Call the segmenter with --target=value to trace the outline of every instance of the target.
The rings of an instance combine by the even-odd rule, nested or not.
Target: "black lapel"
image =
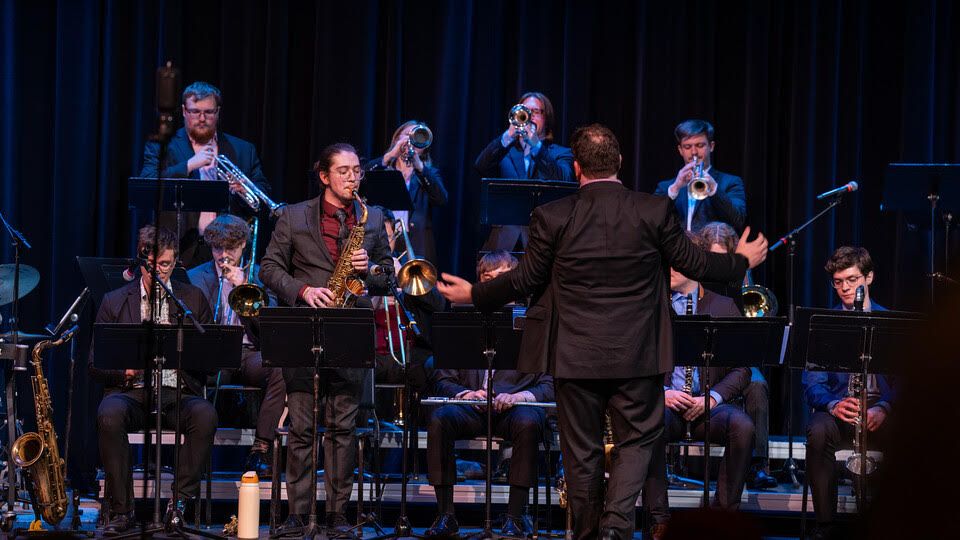
[[[514,178],[527,178],[528,176],[525,165],[523,151],[517,148],[515,144],[511,144],[508,156],[515,169],[514,174]]]
[[[306,225],[310,232],[311,236],[319,247],[320,254],[332,265],[333,259],[323,240],[321,233],[322,203],[322,195],[310,201],[304,208],[304,218]]]

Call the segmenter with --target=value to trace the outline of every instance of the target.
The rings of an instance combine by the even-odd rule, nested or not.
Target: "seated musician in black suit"
[[[214,259],[192,269],[187,273],[191,283],[201,290],[214,311],[215,323],[245,326],[242,355],[239,366],[239,382],[263,388],[264,393],[257,420],[255,438],[244,466],[245,471],[255,470],[261,478],[271,476],[270,460],[267,459],[286,401],[285,385],[281,368],[264,367],[257,343],[255,321],[241,319],[232,309],[228,300],[233,289],[247,283],[247,271],[240,266],[250,237],[250,228],[245,221],[236,216],[226,214],[216,217],[204,230],[204,239],[211,249]],[[257,276],[259,267],[255,265],[252,275],[254,285],[264,287]],[[276,298],[269,294],[270,305],[276,305]]]
[[[709,368],[708,373],[710,384],[710,442],[725,445],[725,452],[721,462],[714,504],[726,509],[738,509],[754,442],[754,424],[737,402],[750,380],[750,368]],[[668,518],[667,486],[665,452],[665,443],[679,441],[685,437],[687,421],[693,440],[703,440],[705,432],[705,400],[701,368],[692,368],[692,376],[687,380],[687,367],[676,366],[664,376],[665,404],[664,433],[653,453],[650,472],[644,486],[644,502],[649,508],[654,521],[654,538],[658,537]],[[670,273],[671,303],[675,313],[686,314],[688,302],[692,302],[692,313],[722,317],[741,316],[731,299],[711,292],[672,268]],[[683,387],[689,382],[691,387],[689,394]]]
[[[493,375],[494,405],[493,429],[495,435],[512,442],[513,452],[508,480],[510,486],[508,506],[501,534],[505,536],[522,537],[528,532],[522,518],[523,507],[529,499],[529,490],[537,480],[536,464],[539,446],[547,429],[546,409],[540,407],[518,406],[518,402],[548,402],[554,400],[553,377],[546,374],[526,374],[513,370],[496,370]],[[428,423],[427,461],[428,465],[428,481],[435,489],[439,514],[424,535],[429,538],[455,537],[459,530],[453,507],[453,492],[456,479],[455,441],[485,434],[486,414],[482,407],[467,405],[444,405],[433,412]],[[436,391],[439,396],[482,401],[486,399],[486,372],[482,370],[437,370],[435,374]],[[480,281],[488,281],[516,266],[517,260],[505,251],[495,251],[486,255],[478,262],[477,273]]]
[[[148,397],[143,384],[144,374],[141,370],[102,370],[94,366],[94,351],[91,345],[88,368],[92,378],[105,386],[105,395],[97,410],[97,425],[100,454],[103,462],[106,484],[105,492],[109,507],[101,510],[110,514],[103,535],[116,535],[134,527],[134,496],[131,469],[131,454],[127,439],[127,433],[141,430],[146,423],[154,424],[143,403]],[[218,420],[214,406],[201,395],[204,374],[182,370],[183,396],[179,405],[182,432],[185,438],[179,454],[179,495],[184,500],[195,498],[199,493],[201,473],[204,469],[212,446]],[[151,306],[153,284],[151,275],[141,268],[141,278],[105,295],[96,317],[96,323],[140,323],[153,317],[161,324],[174,324],[177,309],[176,304],[164,295],[158,310]],[[174,233],[162,228],[156,233],[154,226],[140,228],[136,253],[146,253],[148,262],[155,265],[159,274],[168,284],[200,323],[212,323],[211,310],[202,292],[192,285],[169,280],[175,266],[177,242]],[[164,429],[175,428],[176,374],[174,369],[164,369],[161,395]],[[157,259],[153,255],[155,242],[159,245]]]

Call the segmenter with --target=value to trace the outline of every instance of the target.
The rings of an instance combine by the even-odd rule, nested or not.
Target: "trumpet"
[[[508,115],[508,123],[514,127],[516,131],[522,135],[526,130],[528,125],[532,125],[531,119],[532,115],[532,111],[527,107],[522,104],[517,104],[512,107]]]
[[[433,134],[429,127],[423,123],[416,123],[413,127],[408,136],[408,140],[405,144],[406,151],[401,154],[401,157],[408,166],[413,164],[414,157],[417,149],[424,150],[431,146],[433,139]]]
[[[226,155],[218,154],[216,158],[217,175],[219,179],[241,187],[240,195],[251,210],[259,211],[261,203],[267,206],[272,217],[278,216],[285,204],[272,201],[269,196],[265,193],[236,166]]]
[[[689,196],[695,200],[702,200],[707,198],[709,190],[704,171],[703,161],[694,156],[693,160],[694,166],[694,170],[693,177],[688,186]]]

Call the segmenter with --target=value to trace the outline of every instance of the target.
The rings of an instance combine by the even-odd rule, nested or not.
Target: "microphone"
[[[127,282],[131,282],[135,280],[140,276],[138,271],[142,264],[142,260],[146,259],[145,253],[141,253],[133,258],[133,262],[124,269],[122,273],[122,278]]]
[[[846,184],[822,193],[816,197],[817,200],[821,200],[829,197],[842,194],[848,192],[852,192],[857,191],[859,187],[857,181],[851,181]]]
[[[865,292],[864,285],[860,285],[856,290],[855,294],[854,303],[854,312],[864,312]]]
[[[394,267],[391,265],[373,265],[370,269],[370,275],[390,275],[394,273]]]

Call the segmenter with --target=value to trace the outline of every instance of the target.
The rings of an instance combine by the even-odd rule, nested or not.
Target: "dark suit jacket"
[[[191,284],[200,289],[214,313],[215,311],[219,280],[212,260],[188,270],[187,274]],[[258,321],[254,319],[240,318],[246,333],[253,344],[258,344],[259,330]],[[251,283],[263,287],[258,275],[259,271],[259,265],[255,265]],[[267,290],[270,306],[277,306],[276,295]],[[224,307],[221,306],[221,313]]]
[[[105,295],[102,301],[95,320],[96,323],[141,323],[140,302],[140,280],[138,279]],[[171,280],[173,291],[193,313],[201,324],[212,324],[212,311],[203,294],[196,286]],[[92,342],[88,362],[88,371],[94,380],[104,385],[107,393],[125,390],[124,370],[107,370],[96,368],[94,364],[94,348]],[[196,395],[201,395],[205,373],[185,369],[181,375],[189,391]],[[168,299],[171,316],[178,310],[172,300]]]
[[[413,208],[409,218],[409,226],[408,235],[413,248],[416,255],[436,264],[437,256],[435,239],[432,222],[432,209],[447,204],[448,194],[438,169],[432,166],[424,166],[424,170],[420,172],[416,171],[409,184],[409,193]],[[385,169],[381,157],[367,163],[364,167],[368,170]]]
[[[829,412],[830,404],[843,399],[847,394],[850,374],[819,371],[804,371],[802,376],[804,388],[804,395],[808,405],[816,411]],[[895,397],[894,383],[889,377],[882,375],[876,375],[877,381],[880,392],[880,401],[875,405],[885,408],[889,414]],[[873,303],[871,309],[875,311],[887,311],[883,306]],[[833,309],[842,309],[839,305]]]
[[[740,397],[751,380],[751,368],[726,368],[710,367],[708,371],[711,389],[720,395],[725,404]],[[703,289],[703,295],[697,303],[697,314],[708,315],[719,317],[738,317],[742,315],[731,298],[713,293],[707,289]],[[671,386],[672,371],[665,374],[665,386]]]
[[[740,177],[725,173],[712,168],[708,172],[718,184],[717,191],[714,195],[696,203],[691,226],[693,231],[698,231],[706,224],[713,221],[719,221],[729,224],[739,233],[744,229],[746,218],[746,205],[744,185]],[[674,201],[677,210],[681,217],[681,224],[685,228],[686,224],[688,204],[688,189],[682,189]],[[658,183],[654,195],[668,196],[668,189],[675,179],[671,178]]]
[[[482,177],[501,178],[532,178],[548,180],[576,181],[573,170],[573,155],[570,148],[544,141],[540,151],[534,158],[534,166],[528,176],[523,159],[523,153],[518,144],[512,144],[508,147],[503,147],[499,136],[489,143],[476,159],[475,166]]]
[[[651,376],[671,371],[673,363],[672,334],[667,277],[670,265],[694,279],[740,280],[749,264],[743,256],[705,253],[687,239],[669,199],[631,191],[618,182],[597,182],[582,186],[577,194],[540,206],[532,214],[529,246],[518,267],[488,282],[473,286],[473,303],[482,310],[491,310],[507,301],[546,289],[526,314],[519,369],[525,372],[548,372],[559,378],[626,378]]]
[[[218,152],[226,156],[266,193],[271,191],[263,175],[260,162],[253,144],[244,140],[219,131],[217,135]],[[200,178],[199,169],[187,174],[187,162],[195,153],[184,128],[180,128],[169,142],[165,157],[162,178]],[[180,247],[180,259],[186,266],[191,267],[210,259],[209,250],[202,242],[198,229],[199,212],[184,212],[182,216]],[[140,176],[150,178],[157,178],[159,165],[159,144],[155,142],[148,142],[144,149],[143,165]],[[239,195],[231,194],[230,201],[230,213],[246,218],[250,217],[254,214]],[[161,225],[176,232],[176,215],[172,212],[164,212],[161,216]]]
[[[321,237],[320,224],[322,213],[321,196],[301,203],[287,206],[276,222],[271,239],[261,263],[259,277],[266,287],[275,292],[281,304],[289,306],[304,305],[298,295],[304,286],[324,287],[335,268],[331,255]],[[370,207],[366,224],[363,245],[368,254],[370,264],[393,265],[384,225],[383,213],[375,207]],[[284,369],[288,392],[312,392],[312,369]],[[367,275],[366,283],[371,295],[384,295],[387,291],[387,276]],[[355,211],[358,218],[360,212],[357,204]]]
[[[541,402],[551,402],[555,400],[553,378],[548,374],[541,373],[535,374],[527,374],[514,370],[495,370],[493,378],[494,394],[507,393],[516,393],[522,391],[529,391],[535,396],[535,400]],[[465,390],[476,390],[482,387],[485,373],[483,370],[453,370],[443,369],[436,371],[434,375],[436,392],[439,396],[452,397]]]

